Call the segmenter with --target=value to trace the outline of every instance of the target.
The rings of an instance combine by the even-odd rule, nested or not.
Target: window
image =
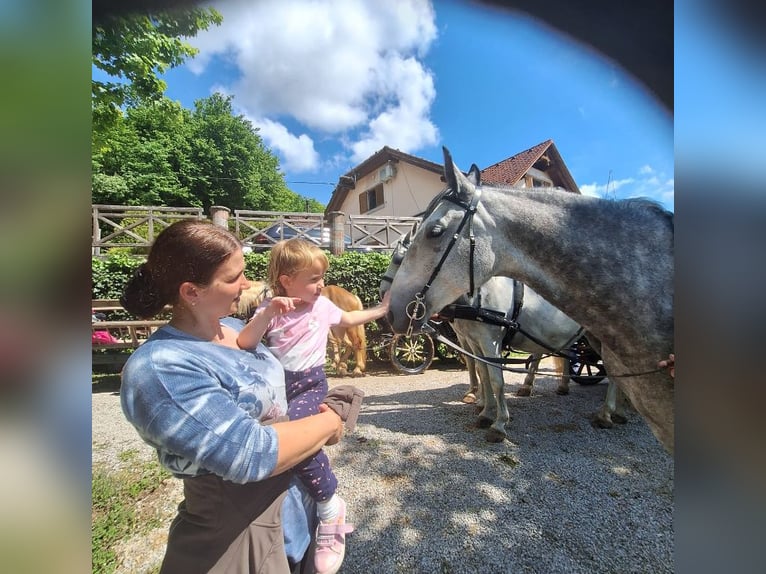
[[[553,185],[551,181],[532,176],[528,174],[524,178],[524,187],[531,187],[535,188],[546,187],[552,187]]]
[[[359,202],[360,214],[363,214],[383,205],[384,201],[383,184],[379,184],[374,187],[367,190],[359,195]]]

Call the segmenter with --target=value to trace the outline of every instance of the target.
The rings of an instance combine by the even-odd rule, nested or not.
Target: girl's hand
[[[275,316],[287,313],[294,310],[297,304],[302,302],[302,298],[288,297],[280,297],[273,297],[268,306],[272,316]]]

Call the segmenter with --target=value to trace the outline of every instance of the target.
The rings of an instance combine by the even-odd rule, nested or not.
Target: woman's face
[[[200,299],[198,304],[204,307],[205,311],[209,311],[217,317],[222,317],[230,314],[233,306],[237,303],[243,290],[249,287],[249,282],[244,275],[245,264],[242,250],[237,250],[224,261],[215,272],[209,285],[200,289]]]

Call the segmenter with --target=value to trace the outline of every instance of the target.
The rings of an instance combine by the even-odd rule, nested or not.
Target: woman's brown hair
[[[164,229],[156,238],[151,248],[146,262],[139,266],[126,284],[120,302],[126,310],[140,318],[150,318],[156,315],[168,304],[173,305],[178,301],[180,284],[190,282],[203,286],[207,285],[220,265],[232,254],[242,247],[236,237],[226,230],[205,220],[181,220]]]

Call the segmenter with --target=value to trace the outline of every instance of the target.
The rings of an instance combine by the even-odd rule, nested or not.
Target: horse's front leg
[[[481,384],[477,370],[476,361],[472,358],[465,356],[466,366],[469,378],[469,388],[462,398],[462,402],[469,404],[484,405],[484,399]],[[465,344],[461,346],[465,348]]]
[[[516,391],[516,396],[523,397],[527,397],[531,396],[534,381],[539,365],[541,358],[541,353],[535,353],[530,356],[529,367],[522,386]]]
[[[348,332],[354,350],[355,362],[355,367],[351,375],[359,377],[364,376],[366,369],[366,356],[367,352],[366,345],[366,337],[364,329],[364,325],[358,325]]]
[[[570,371],[570,364],[568,358],[557,356],[553,357],[556,371],[560,374],[560,378],[558,386],[556,390],[556,394],[561,395],[569,395]]]
[[[341,357],[341,345],[343,344],[344,332],[335,328],[331,328],[328,338],[330,342],[332,350],[332,361],[336,374],[340,376],[344,376],[348,375],[346,366]]]
[[[616,383],[609,381],[604,402],[601,408],[594,417],[593,422],[593,426],[600,428],[612,428],[616,422],[618,424],[623,424],[627,422],[627,418],[625,414],[625,406],[626,398]]]
[[[507,438],[506,426],[509,421],[510,416],[506,400],[504,394],[504,382],[502,369],[493,366],[486,368],[491,393],[487,398],[487,403],[493,403],[495,415],[493,423],[487,431],[485,437],[488,442],[501,442]]]
[[[461,400],[467,404],[483,404],[481,385],[477,372],[475,360],[464,354],[464,358],[469,378],[469,387]],[[475,353],[467,339],[462,335],[461,328],[465,325],[459,320],[454,323],[454,328],[458,341],[458,345],[470,352]]]

